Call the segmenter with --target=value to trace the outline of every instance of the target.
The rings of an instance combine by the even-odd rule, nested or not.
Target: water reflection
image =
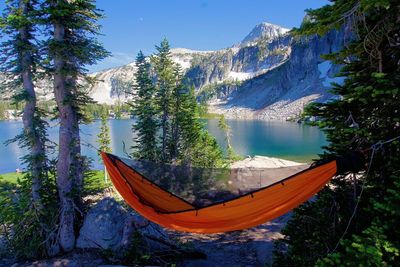
[[[238,154],[243,155],[261,155],[277,157],[300,161],[309,161],[321,152],[321,146],[326,144],[324,134],[316,128],[304,125],[300,125],[296,123],[282,122],[248,121],[227,120],[228,125],[232,128],[232,144]],[[13,172],[16,168],[20,168],[19,158],[26,153],[15,143],[8,146],[3,145],[5,141],[14,137],[22,131],[22,122],[18,121],[0,121],[0,173]],[[133,143],[134,133],[132,133],[132,126],[133,120],[109,120],[111,144],[114,153],[121,156],[125,156],[124,149],[124,144],[128,153]],[[89,143],[97,146],[96,142],[101,123],[100,121],[96,121],[88,125],[81,125],[81,134],[83,143]],[[205,125],[208,129],[217,139],[219,143],[225,147],[225,135],[218,129],[218,120],[214,119],[204,120]],[[102,168],[97,152],[91,148],[83,146],[82,151],[83,154],[92,158],[94,167],[99,169]],[[55,142],[58,138],[58,126],[56,122],[51,122],[48,131],[50,139]]]
[[[232,144],[236,151],[241,155],[261,155],[277,157],[300,161],[309,161],[314,158],[317,154],[321,152],[321,147],[327,143],[324,134],[318,128],[300,124],[287,122],[248,121],[228,120],[228,123],[232,131]],[[220,141],[224,140],[224,135],[218,130],[218,120],[208,120],[207,123],[210,132],[217,137]]]

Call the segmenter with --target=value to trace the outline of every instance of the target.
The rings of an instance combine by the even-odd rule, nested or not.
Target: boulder
[[[9,245],[10,245],[6,235],[5,234],[1,232],[3,230],[0,230],[0,266],[11,266],[12,264],[15,260],[15,256],[11,251]]]
[[[8,249],[8,242],[6,236],[0,233],[0,256],[6,253]]]
[[[176,247],[162,228],[150,222],[139,215],[129,211],[124,208],[114,198],[104,198],[91,208],[85,217],[83,225],[80,230],[79,236],[77,240],[77,248],[91,248],[110,249],[116,251],[129,247],[131,238],[136,231],[142,236],[147,248],[151,251],[161,250]]]

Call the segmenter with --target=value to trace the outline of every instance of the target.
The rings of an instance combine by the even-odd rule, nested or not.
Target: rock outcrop
[[[340,68],[320,56],[337,51],[342,47],[344,36],[342,32],[334,30],[323,36],[293,36],[287,29],[267,23],[263,23],[258,25],[239,43],[229,48],[216,51],[197,51],[186,49],[172,49],[172,57],[175,62],[181,65],[185,73],[186,82],[195,86],[198,94],[198,99],[209,103],[211,112],[224,114],[229,118],[275,120],[285,120],[297,118],[302,113],[304,106],[313,101],[323,102],[329,100],[332,96],[329,92],[332,82],[340,83],[344,80],[335,76]],[[91,93],[95,100],[108,103],[127,98],[123,91],[124,82],[131,81],[135,70],[133,63],[122,67],[108,70],[93,74],[101,81],[91,89]]]
[[[267,23],[261,23],[254,28],[241,42],[229,48],[216,51],[198,51],[181,48],[172,49],[171,54],[173,60],[180,65],[185,73],[185,79],[188,84],[195,86],[198,95],[198,99],[209,103],[211,112],[224,114],[229,118],[275,120],[282,120],[295,119],[302,113],[304,106],[313,101],[325,102],[332,97],[329,92],[332,82],[342,83],[344,79],[335,77],[340,68],[320,56],[340,50],[344,41],[344,33],[339,30],[334,30],[323,36],[294,36],[285,28]],[[126,65],[91,74],[98,82],[89,88],[89,95],[97,102],[110,104],[118,102],[124,102],[133,98],[132,86],[134,74],[136,70],[134,62]],[[48,100],[51,95],[51,81],[38,81],[39,95]]]
[[[231,90],[229,95],[217,95],[217,101],[212,102],[211,110],[217,113],[224,113],[229,118],[234,118],[274,120],[283,120],[292,119],[298,117],[303,110],[304,106],[313,101],[325,102],[333,97],[329,92],[332,82],[342,83],[343,79],[334,75],[338,73],[339,67],[321,58],[322,55],[338,51],[343,43],[343,37],[340,31],[332,31],[322,37],[317,36],[301,37],[296,38],[288,36],[290,49],[290,54],[287,59],[277,66],[251,79],[246,80],[240,83],[235,90]]]
[[[85,217],[83,225],[80,230],[79,236],[77,240],[77,248],[109,249],[115,251],[123,250],[129,248],[132,240],[131,239],[135,231],[139,233],[149,251],[156,251],[168,249],[176,246],[173,241],[169,239],[167,235],[161,227],[146,220],[142,217],[134,213],[129,212],[124,208],[113,198],[104,198],[91,208]]]

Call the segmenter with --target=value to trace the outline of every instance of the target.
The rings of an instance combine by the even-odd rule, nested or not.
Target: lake
[[[260,121],[226,120],[228,124],[231,128],[232,132],[231,143],[237,153],[244,156],[251,155],[259,155],[277,157],[302,162],[306,162],[316,158],[318,153],[322,152],[321,146],[327,145],[325,136],[318,128],[290,122]],[[24,151],[15,143],[5,146],[4,142],[9,139],[20,133],[22,129],[22,121],[0,121],[0,173],[14,172],[16,168],[21,168],[19,158],[24,155]],[[133,135],[131,129],[133,120],[109,120],[110,131],[113,153],[124,157],[123,141],[128,152],[132,142]],[[88,125],[81,125],[81,137],[84,143],[89,143],[97,146],[96,141],[100,126],[100,121],[96,121]],[[218,129],[218,119],[204,120],[205,126],[221,145],[225,146],[225,135]],[[84,155],[88,156],[94,159],[93,164],[96,169],[102,168],[101,164],[97,155],[96,151],[83,145],[82,151]],[[51,122],[48,131],[51,140],[56,141],[58,137],[58,127],[56,122]]]

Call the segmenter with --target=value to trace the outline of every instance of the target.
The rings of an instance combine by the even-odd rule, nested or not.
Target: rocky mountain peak
[[[255,26],[249,34],[242,40],[241,45],[250,43],[262,38],[271,39],[271,40],[279,36],[283,35],[289,31],[289,29],[276,25],[267,22],[263,22]]]
[[[184,48],[171,48],[171,57],[173,61],[181,66],[186,82],[195,87],[198,99],[208,103],[210,112],[223,114],[228,118],[251,118],[271,120],[283,120],[295,118],[301,114],[303,107],[311,101],[326,101],[332,97],[327,90],[331,87],[331,82],[342,83],[344,78],[334,77],[340,67],[321,58],[322,55],[340,50],[343,42],[343,32],[334,30],[323,36],[307,36],[299,38],[292,38],[289,30],[279,26],[264,22],[256,26],[240,43],[228,48],[214,51],[201,51]],[[113,104],[133,100],[132,95],[125,92],[131,88],[136,70],[135,62],[122,66],[90,74],[98,81],[90,89],[89,95],[99,103]],[[40,96],[47,100],[51,97],[52,87],[51,80],[38,81],[37,86],[40,90]]]

